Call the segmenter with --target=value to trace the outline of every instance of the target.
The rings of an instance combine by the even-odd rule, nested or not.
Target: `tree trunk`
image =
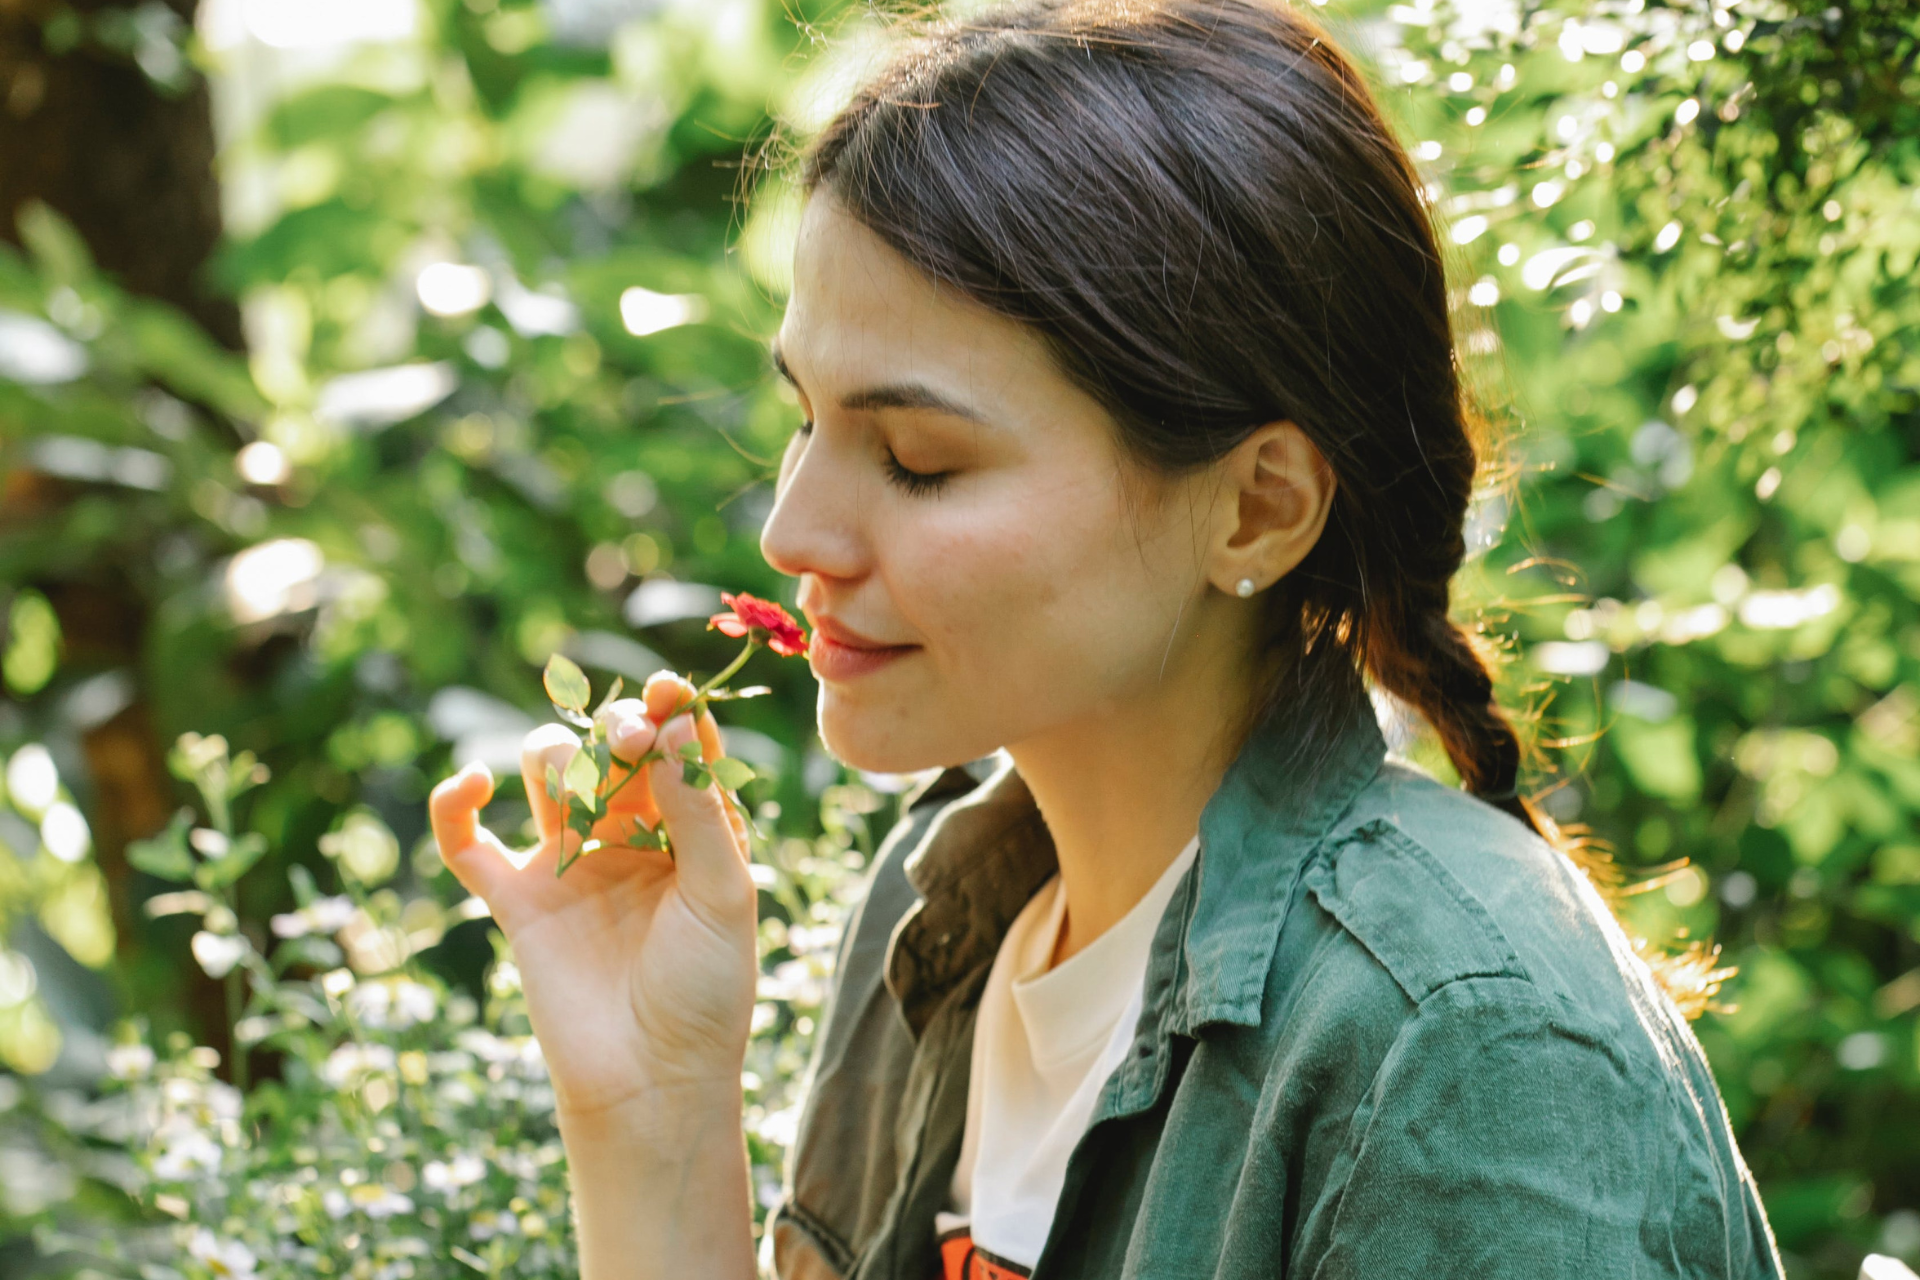
[[[184,310],[229,347],[239,347],[237,309],[208,286],[203,270],[220,234],[219,195],[213,168],[215,149],[207,85],[192,75],[178,92],[161,90],[129,56],[106,46],[100,33],[130,24],[135,5],[94,0],[0,0],[0,236],[18,244],[17,215],[25,202],[40,199],[73,223],[102,267],[130,291],[163,300]],[[194,0],[164,0],[183,24],[191,25]]]
[[[128,291],[173,304],[231,349],[241,346],[237,307],[209,284],[206,267],[222,233],[208,86],[182,62],[174,88],[156,82],[134,57],[141,22],[148,33],[147,66],[167,69],[167,49],[151,47],[170,24],[178,37],[190,32],[195,0],[0,0],[0,238],[19,244],[18,215],[30,201],[41,200],[76,227],[102,271]],[[123,956],[136,950],[146,922],[135,918],[124,846],[162,827],[178,801],[143,689],[113,717],[84,731],[83,744],[90,771],[96,857],[107,880]],[[72,577],[34,582],[54,606],[64,636],[63,676],[120,668],[141,676],[150,602],[112,566],[94,564]],[[73,499],[69,484],[18,471],[7,479],[6,521],[30,522]],[[229,1060],[222,990],[188,964],[186,998],[211,1043]],[[159,2],[179,21],[167,24]]]

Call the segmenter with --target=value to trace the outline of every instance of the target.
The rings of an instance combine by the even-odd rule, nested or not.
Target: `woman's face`
[[[797,243],[793,292],[775,347],[808,422],[788,443],[761,546],[770,565],[800,579],[798,602],[817,631],[810,660],[820,681],[819,728],[830,752],[858,769],[903,772],[958,763],[1079,722],[1096,723],[1173,679],[1190,647],[1191,610],[1175,639],[1175,619],[1205,587],[1201,557],[1210,498],[1181,491],[1206,479],[1164,481],[1127,470],[1107,411],[1063,377],[1034,333],[936,286],[826,195],[815,195],[804,212]],[[837,626],[898,651],[857,671],[834,639]]]

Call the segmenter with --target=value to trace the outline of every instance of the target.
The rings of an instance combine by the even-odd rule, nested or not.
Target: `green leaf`
[[[174,882],[186,882],[194,877],[196,863],[187,845],[187,834],[191,825],[190,811],[180,810],[163,831],[150,838],[131,843],[127,850],[127,861],[136,868],[162,879]]]
[[[601,775],[592,755],[584,750],[575,753],[568,763],[565,773],[566,788],[585,803],[590,812],[595,808],[596,794]]]
[[[734,758],[722,757],[711,762],[709,768],[713,776],[726,788],[737,790],[753,779],[756,775],[753,769],[743,761]]]
[[[1684,804],[1697,802],[1703,785],[1692,719],[1682,716],[1654,725],[1624,715],[1612,724],[1608,739],[1640,791]]]
[[[327,938],[308,935],[282,941],[275,949],[273,959],[274,967],[281,972],[295,964],[309,965],[317,969],[331,969],[343,963],[345,956],[339,945]]]
[[[21,239],[46,278],[53,283],[70,286],[86,282],[94,276],[95,268],[86,242],[73,225],[49,206],[37,200],[26,202],[17,216],[16,223]]]
[[[550,763],[546,767],[545,785],[547,793],[550,799],[558,803],[562,801],[565,790],[560,774],[556,766]]]
[[[290,96],[276,105],[264,123],[263,132],[276,147],[289,150],[317,142],[332,144],[352,137],[382,112],[394,107],[397,101],[394,95],[349,85],[324,83],[316,87]]]
[[[205,891],[231,885],[249,870],[268,849],[267,839],[258,832],[249,832],[234,840],[226,853],[200,867],[194,874],[194,882]]]
[[[696,763],[700,762],[702,749],[698,740],[691,740],[678,747],[675,753],[683,762]]]
[[[624,687],[624,680],[617,675],[594,711],[596,716],[605,711],[612,703],[618,699]]]
[[[556,653],[548,661],[543,676],[544,685],[550,699],[557,707],[576,712],[584,712],[591,695],[589,682],[580,668],[564,655]]]
[[[692,761],[683,764],[682,775],[682,780],[685,785],[697,789],[703,789],[712,781],[712,775],[706,766]]]
[[[155,302],[129,300],[121,318],[133,362],[153,379],[185,399],[242,419],[266,413],[267,404],[254,384],[245,361],[222,349],[188,318],[171,307]]]

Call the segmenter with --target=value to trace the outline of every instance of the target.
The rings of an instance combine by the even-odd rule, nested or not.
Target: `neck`
[[[1078,952],[1123,918],[1149,891],[1197,831],[1200,814],[1229,766],[1252,691],[1240,658],[1247,650],[1230,642],[1241,629],[1222,619],[1195,618],[1185,644],[1177,636],[1163,677],[1151,672],[1144,691],[1007,748],[1045,821],[1057,854],[1067,913],[1052,959],[1056,965]]]

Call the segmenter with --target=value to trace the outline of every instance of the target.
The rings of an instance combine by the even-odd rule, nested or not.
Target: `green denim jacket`
[[[1272,715],[1250,736],[1200,817],[1200,854],[1168,906],[1153,943],[1133,1052],[1110,1077],[1072,1159],[1036,1278],[1307,1278],[1781,1277],[1768,1222],[1698,1042],[1580,872],[1516,819],[1386,756],[1370,707],[1360,704],[1332,729],[1311,735],[1291,717]],[[1045,827],[1017,771],[947,769],[918,792],[877,854],[866,897],[847,928],[770,1243],[781,1280],[928,1280],[938,1272],[934,1227],[962,1144],[974,1013],[995,949],[1017,912],[1057,865]]]

